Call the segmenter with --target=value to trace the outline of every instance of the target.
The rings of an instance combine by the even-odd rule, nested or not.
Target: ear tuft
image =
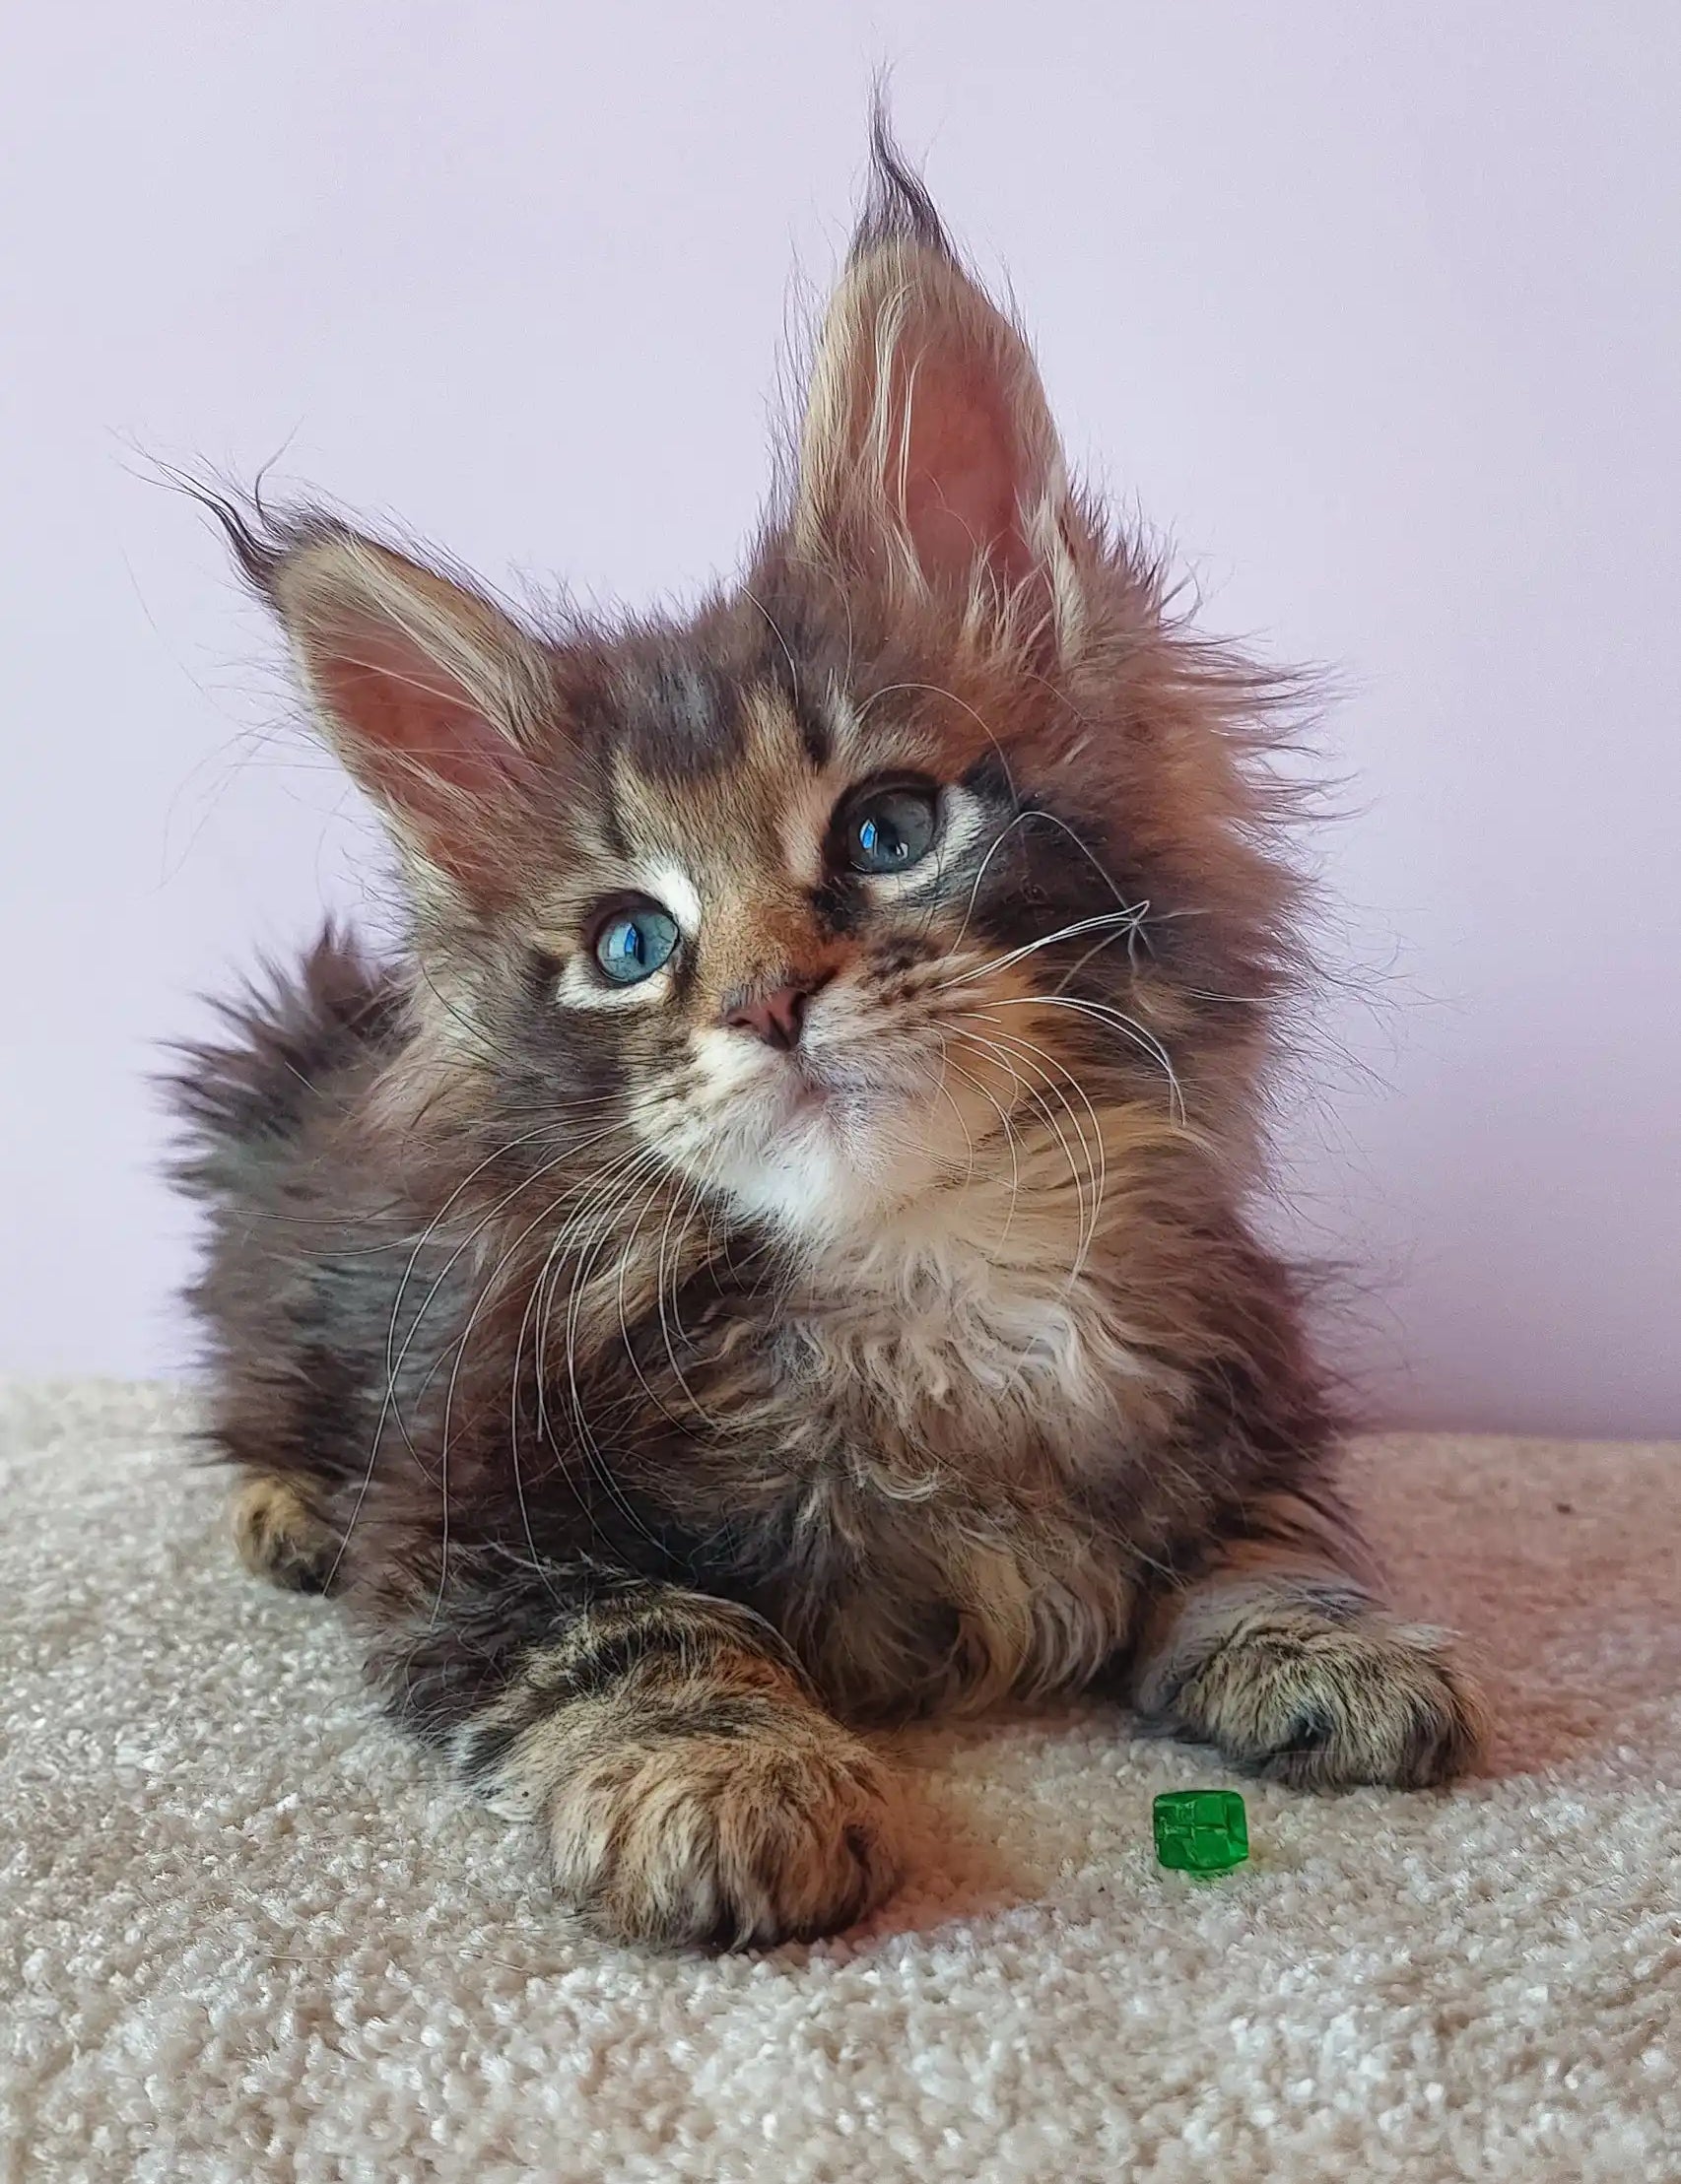
[[[849,259],[854,261],[871,250],[897,243],[913,244],[956,261],[956,253],[926,186],[910,167],[893,136],[882,87],[878,87],[872,102],[870,124],[870,180],[865,203],[850,246]]]
[[[1021,333],[965,272],[927,192],[894,144],[878,99],[872,121],[872,170],[868,200],[818,342],[802,437],[792,532],[801,552],[909,594],[942,598],[959,614],[965,631],[992,642],[1034,642],[1045,631],[1065,649],[1081,617],[1080,526],[1067,484],[1061,449],[1031,353]]]

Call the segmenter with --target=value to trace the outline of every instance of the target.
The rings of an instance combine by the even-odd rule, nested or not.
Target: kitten
[[[193,1052],[178,1085],[193,1134],[181,1174],[210,1207],[208,1261],[194,1293],[214,1352],[214,1442],[242,1475],[234,1520],[243,1559],[277,1582],[343,1598],[391,1710],[497,1809],[538,1824],[561,1895],[606,1936],[650,1943],[762,1944],[838,1929],[881,1903],[898,1873],[894,1782],[860,1727],[1104,1683],[1155,1728],[1209,1742],[1232,1763],[1305,1786],[1440,1783],[1473,1754],[1479,1704],[1441,1637],[1381,1611],[1333,1486],[1336,1422],[1302,1333],[1294,1283],[1247,1223],[1270,1029],[1296,973],[1295,884],[1269,840],[1262,676],[1172,624],[1160,572],[1070,486],[1029,348],[962,268],[927,197],[877,127],[871,199],[820,335],[795,477],[742,582],[683,622],[531,630],[476,591],[316,513],[257,522],[218,505],[245,573],[280,617],[318,726],[390,824],[413,916],[404,960],[378,966],[331,930],[273,995],[235,1007],[230,1043]]]

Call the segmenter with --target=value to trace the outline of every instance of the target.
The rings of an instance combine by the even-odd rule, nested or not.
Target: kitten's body
[[[391,1704],[502,1807],[542,1817],[562,1887],[612,1933],[759,1940],[837,1924],[877,1900],[894,1873],[890,1785],[842,1725],[1112,1680],[1150,1717],[1303,1782],[1438,1780],[1471,1749],[1474,1705],[1435,1639],[1373,1611],[1326,1475],[1334,1432],[1286,1275],[1245,1224],[1269,1024],[1292,973],[1291,881],[1266,847],[1266,798],[1249,762],[1260,681],[1168,626],[1157,576],[1068,494],[1026,349],[959,271],[924,200],[882,151],[877,195],[820,351],[797,494],[739,591],[681,628],[532,638],[480,599],[322,522],[256,537],[226,511],[246,569],[279,608],[330,735],[393,819],[417,906],[411,962],[374,972],[335,939],[184,1081],[198,1141],[185,1172],[216,1210],[201,1301],[217,1346],[217,1441],[251,1477],[238,1510],[246,1557],[287,1581],[331,1587],[360,1615]],[[659,964],[610,976],[624,931]]]

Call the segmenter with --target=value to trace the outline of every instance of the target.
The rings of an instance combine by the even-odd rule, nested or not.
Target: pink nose
[[[823,980],[814,978],[786,982],[768,993],[737,999],[724,1011],[723,1022],[727,1026],[746,1029],[778,1051],[791,1051],[800,1041],[809,998]]]

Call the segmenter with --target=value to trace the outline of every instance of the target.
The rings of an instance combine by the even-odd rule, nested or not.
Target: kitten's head
[[[1196,1126],[1216,1142],[1240,1137],[1264,1010],[1279,981],[1286,882],[1255,842],[1258,792],[1242,762],[1257,679],[1168,626],[1159,572],[1074,493],[1027,344],[960,266],[925,196],[879,141],[873,199],[821,330],[795,474],[743,581],[684,624],[534,631],[465,585],[318,516],[236,533],[245,566],[280,613],[322,728],[383,812],[402,853],[414,904],[423,1042],[486,1144],[525,1147],[533,1168],[569,1147],[626,1184],[673,1171],[790,1236],[831,1237],[923,1213],[975,1174],[1041,1177],[1084,1210],[1116,1137]]]

